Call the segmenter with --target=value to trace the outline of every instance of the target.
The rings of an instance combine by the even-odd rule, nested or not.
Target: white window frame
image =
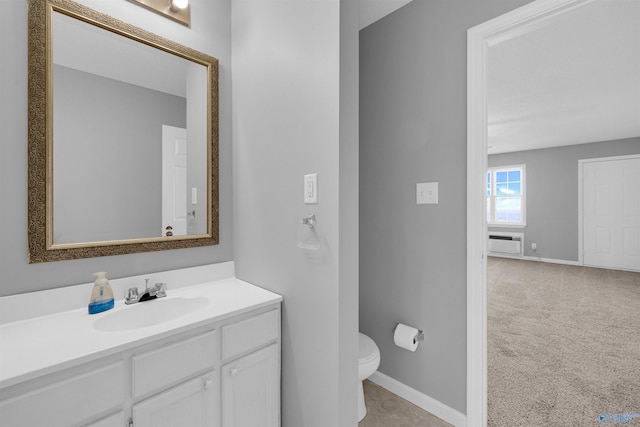
[[[491,167],[487,169],[487,174],[491,175],[491,181],[490,185],[491,193],[487,198],[487,208],[489,211],[489,217],[487,220],[487,225],[494,227],[501,227],[522,228],[526,227],[526,165],[522,164],[518,165],[511,165]],[[504,172],[519,170],[520,172],[521,195],[516,196],[522,199],[520,222],[513,222],[495,221],[495,197],[510,197],[505,195],[496,195],[495,192],[496,185],[495,178],[497,172]]]

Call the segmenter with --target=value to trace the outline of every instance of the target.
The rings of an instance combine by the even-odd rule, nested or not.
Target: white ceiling
[[[116,80],[186,98],[186,74],[189,61],[177,56],[127,38],[60,13],[53,13],[53,40],[54,64],[59,65]]]
[[[121,37],[114,37],[111,33],[60,14],[54,14],[55,42],[54,50],[55,54],[54,61],[57,64],[114,79],[184,97],[185,88],[184,73],[186,61],[169,54],[160,54],[156,49],[150,48]],[[366,27],[413,0],[359,0],[359,29]],[[114,62],[115,54],[103,51],[112,47],[118,52],[117,57],[122,58],[118,63]]]
[[[373,23],[408,3],[413,0],[359,0],[359,28],[360,30]]]
[[[640,0],[597,0],[591,3],[552,19],[543,26],[489,47],[487,92],[488,106],[488,137],[490,154],[619,139],[640,136]]]
[[[596,0],[579,8],[547,21],[544,25],[492,45],[488,51],[488,77],[487,86],[489,154],[619,139],[640,136],[640,0]],[[364,28],[413,0],[358,0],[360,9],[360,29]],[[55,42],[74,40],[76,53],[80,40],[92,40],[96,35],[83,33],[73,24],[67,34],[59,34],[57,25]],[[159,70],[169,71],[177,64],[168,64],[149,70],[138,70],[134,75],[147,77],[160,75]],[[86,63],[96,65],[96,47],[103,44],[91,42],[86,53],[75,57],[90,58]],[[128,61],[119,70],[130,68],[135,61]],[[163,81],[179,82],[177,78],[163,78]],[[63,58],[57,57],[56,62],[67,63]],[[64,64],[70,66],[82,69],[78,64]],[[176,88],[174,92],[179,93],[184,90]],[[59,54],[64,49],[55,49]]]

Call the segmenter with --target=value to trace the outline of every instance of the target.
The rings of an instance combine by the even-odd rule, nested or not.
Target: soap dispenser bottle
[[[113,291],[105,275],[105,272],[98,272],[93,275],[98,276],[95,281],[88,307],[88,314],[95,314],[114,308],[114,296]]]

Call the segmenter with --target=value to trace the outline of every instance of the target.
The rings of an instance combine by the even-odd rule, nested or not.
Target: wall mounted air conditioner
[[[489,254],[501,255],[502,254],[516,256],[523,256],[524,244],[524,233],[490,232],[488,234],[488,250]]]

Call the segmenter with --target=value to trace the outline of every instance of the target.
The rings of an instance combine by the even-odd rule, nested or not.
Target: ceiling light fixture
[[[190,7],[189,0],[129,0],[132,2],[142,6],[182,24],[186,26],[190,26]]]
[[[174,11],[184,9],[189,6],[189,1],[187,0],[169,0],[170,2],[170,9]]]

